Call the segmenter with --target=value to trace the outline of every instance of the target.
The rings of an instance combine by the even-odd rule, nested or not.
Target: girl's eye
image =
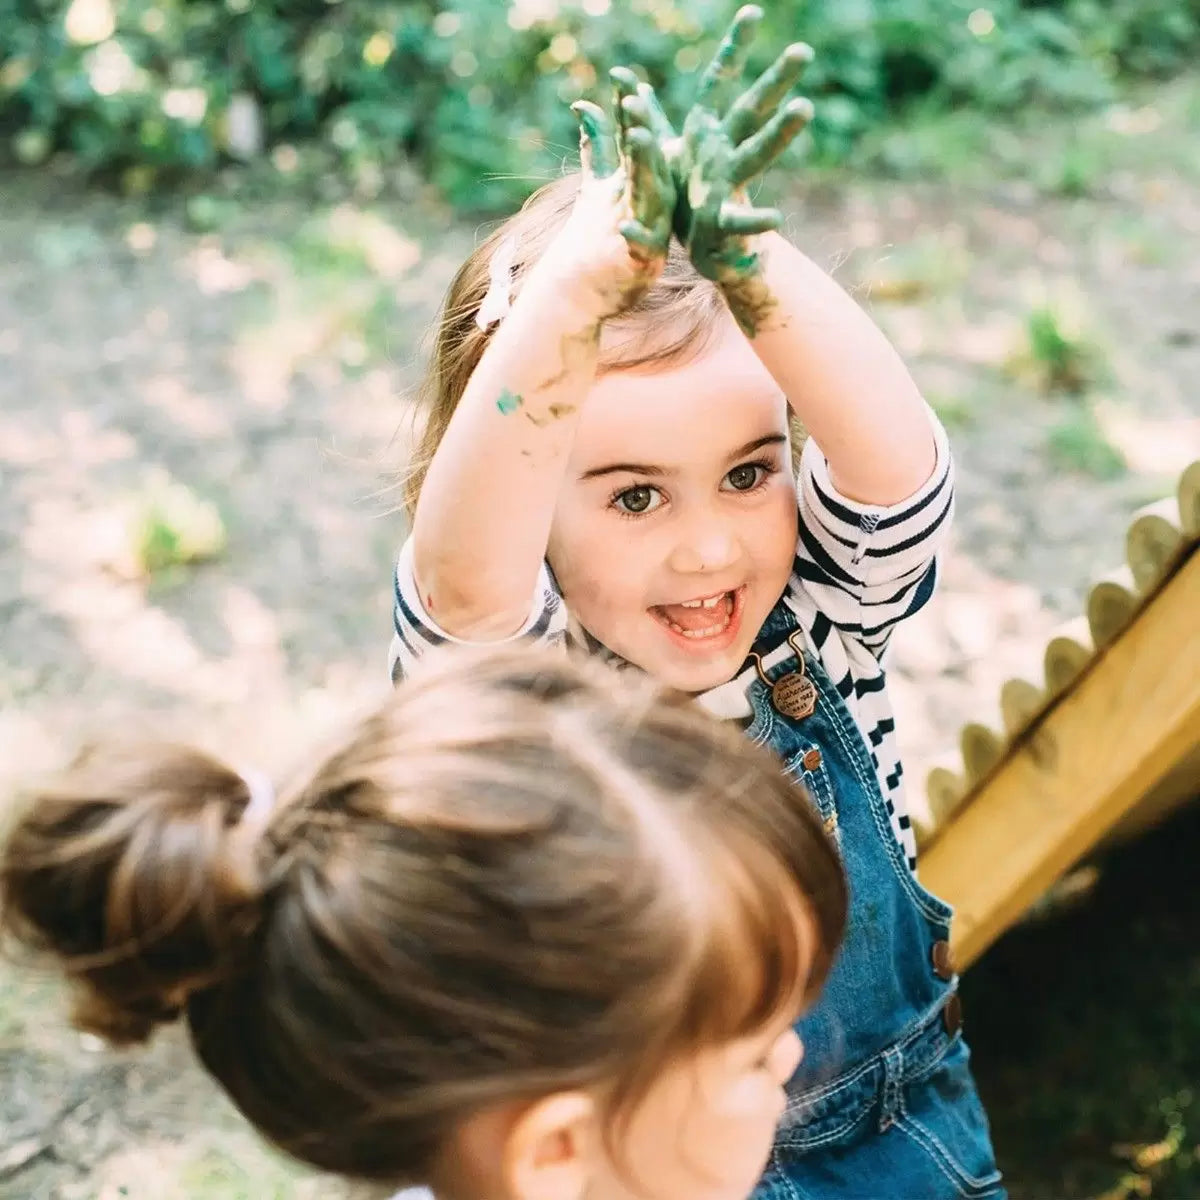
[[[662,503],[662,496],[658,489],[646,486],[637,486],[618,493],[613,497],[612,502],[618,510],[631,515],[641,515],[654,510]]]
[[[763,464],[747,463],[738,466],[729,471],[726,476],[726,481],[733,490],[742,491],[751,491],[762,482],[767,472],[767,468]]]

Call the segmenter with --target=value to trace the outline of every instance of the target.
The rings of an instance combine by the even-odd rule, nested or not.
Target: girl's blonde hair
[[[250,1121],[275,1145],[316,1167],[373,1183],[452,1182],[453,1135],[467,1118],[492,1104],[536,1098],[566,1088],[595,1088],[621,1113],[668,1063],[696,1048],[748,1033],[797,1008],[821,986],[845,924],[846,892],[839,861],[806,798],[765,751],[649,681],[523,647],[510,652],[443,653],[363,721],[312,770],[282,787],[275,808],[260,818],[243,775],[205,753],[170,744],[88,751],[62,778],[34,793],[0,854],[0,927],[17,943],[55,956],[76,988],[78,1026],[119,1043],[143,1041],[158,1026],[183,1017],[198,1056]]]
[[[430,464],[490,335],[476,325],[477,314],[490,285],[489,265],[501,243],[511,237],[517,244],[512,277],[514,298],[519,293],[522,280],[567,222],[579,188],[580,177],[577,172],[551,182],[535,192],[518,212],[500,225],[471,254],[452,280],[435,330],[431,361],[417,397],[417,413],[423,424],[403,487],[403,506],[411,519]],[[681,246],[672,240],[661,279],[628,312],[605,322],[605,336],[601,343],[600,372],[671,366],[703,351],[729,313],[717,286],[696,271]]]

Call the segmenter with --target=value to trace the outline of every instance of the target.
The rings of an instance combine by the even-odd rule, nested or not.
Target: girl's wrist
[[[555,325],[567,331],[582,331],[598,327],[612,311],[610,303],[596,283],[580,274],[558,267],[544,257],[530,272],[522,289],[522,295],[528,295]]]
[[[724,265],[716,284],[743,334],[752,339],[774,326],[778,304],[766,277],[766,250],[759,237],[744,241]]]

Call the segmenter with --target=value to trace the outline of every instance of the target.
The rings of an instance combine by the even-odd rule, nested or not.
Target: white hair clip
[[[275,788],[270,778],[263,772],[254,768],[242,768],[238,773],[246,784],[251,797],[241,815],[241,822],[264,823],[274,809],[276,797]]]
[[[476,316],[476,325],[485,332],[507,315],[511,305],[512,274],[515,264],[517,245],[515,236],[510,235],[499,244],[489,263],[489,288],[484,297]]]

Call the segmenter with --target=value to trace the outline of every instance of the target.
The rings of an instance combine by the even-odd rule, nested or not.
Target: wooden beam
[[[1200,799],[1200,741],[1188,757],[1181,762],[1120,821],[1103,844],[1108,846],[1129,840],[1152,828],[1185,803]]]
[[[966,967],[1043,895],[1049,886],[1100,841],[1146,796],[1191,757],[1200,741],[1200,554],[1194,552],[1127,626],[1102,650],[1070,692],[1014,746],[991,778],[970,798],[921,859],[921,882],[958,909],[951,936],[957,962]]]

